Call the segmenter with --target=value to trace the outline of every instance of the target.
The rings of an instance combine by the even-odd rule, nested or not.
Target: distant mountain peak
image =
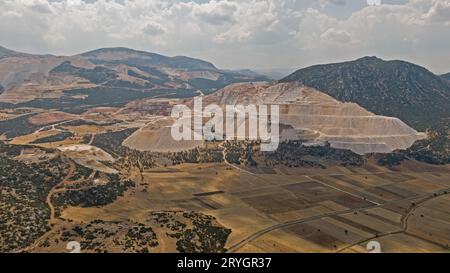
[[[137,50],[129,48],[123,47],[104,47],[106,48],[102,48],[96,49],[79,54],[81,56],[93,56],[104,53],[118,53],[120,52],[132,54],[149,55],[158,55],[160,54],[151,53],[144,51]]]
[[[376,56],[367,56],[360,58],[355,61],[377,61],[381,62],[379,61],[384,61],[383,59],[379,58]]]
[[[150,65],[163,66],[180,69],[194,69],[217,70],[217,69],[212,63],[198,59],[184,56],[180,56],[170,57],[159,54],[122,47],[113,47],[109,48],[103,48],[90,51],[77,55],[95,61],[102,61],[127,60],[134,64],[139,59],[139,64],[144,64],[143,61]]]
[[[15,103],[34,100],[39,97],[42,92],[50,93],[54,90],[96,88],[100,88],[115,92],[119,89],[125,89],[119,95],[132,99],[136,97],[147,96],[154,96],[153,92],[143,93],[152,90],[165,94],[187,97],[195,95],[197,91],[211,92],[228,85],[232,83],[267,80],[265,76],[248,72],[230,71],[218,69],[212,63],[198,59],[184,56],[170,57],[158,54],[123,47],[103,48],[72,56],[37,55],[20,53],[1,47],[0,52],[0,93],[8,91],[7,96],[2,101]],[[25,96],[23,89],[19,87],[27,83],[27,88],[31,88],[36,92],[27,92]],[[52,96],[59,98],[61,92],[53,92]],[[9,92],[14,87],[14,92]],[[113,97],[106,99],[118,99]]]

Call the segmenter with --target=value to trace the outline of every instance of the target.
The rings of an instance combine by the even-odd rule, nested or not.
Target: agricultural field
[[[255,174],[252,169],[237,169],[223,164],[187,164],[156,168],[143,172],[136,185],[115,201],[101,207],[66,206],[59,217],[72,225],[76,223],[83,224],[95,221],[140,223],[154,230],[159,245],[147,250],[151,252],[170,252],[187,250],[179,247],[181,243],[170,236],[165,236],[170,221],[161,217],[149,221],[148,216],[158,212],[170,212],[176,216],[183,212],[195,212],[213,219],[216,227],[223,231],[226,238],[222,251],[238,252],[367,252],[366,243],[375,240],[380,242],[385,252],[448,252],[450,219],[446,210],[450,204],[450,173],[447,167],[427,167],[429,172],[417,172],[407,169],[401,171],[370,165],[358,168],[332,168],[319,175],[314,169],[293,172],[286,174],[286,170],[274,170],[274,174]],[[34,251],[44,251],[43,245]]]
[[[145,139],[148,130],[155,132],[157,147],[167,147],[167,135],[159,133],[158,116],[151,116],[132,104],[124,108],[105,107],[94,108],[81,114],[67,114],[57,111],[46,113],[37,109],[9,112],[10,117],[0,123],[3,141],[0,157],[3,161],[2,207],[9,208],[4,216],[9,220],[0,227],[6,231],[0,236],[6,252],[71,252],[67,247],[70,242],[79,242],[83,252],[144,252],[156,253],[179,252],[281,252],[368,253],[367,245],[374,241],[380,244],[382,252],[450,252],[450,217],[448,211],[450,203],[450,165],[444,163],[449,157],[444,153],[436,154],[422,147],[433,147],[434,143],[420,142],[409,150],[382,154],[359,155],[349,150],[336,149],[329,145],[308,146],[299,141],[282,142],[277,152],[261,153],[257,142],[247,141],[205,142],[188,150],[174,151],[148,150],[134,148],[135,139]],[[43,186],[31,178],[22,189],[8,182],[8,178],[23,172],[30,177],[38,171],[47,183]],[[20,227],[30,219],[36,219],[29,231]],[[17,209],[29,215],[35,214],[34,218],[18,217]],[[169,104],[157,109],[163,111]],[[18,121],[19,127],[11,126]]]

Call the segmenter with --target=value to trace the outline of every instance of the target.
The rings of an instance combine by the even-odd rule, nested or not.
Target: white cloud
[[[214,25],[232,24],[232,23],[236,22],[237,18],[235,18],[236,11],[238,10],[238,6],[236,3],[227,1],[216,1],[214,0],[206,4],[201,5],[197,5],[193,7],[193,14],[201,21]]]
[[[363,55],[377,55],[388,58],[398,58],[416,61],[438,71],[450,70],[442,60],[450,59],[450,0],[410,0],[405,4],[357,7],[353,1],[337,0],[306,1],[288,0],[211,0],[207,1],[165,0],[0,0],[0,44],[15,49],[43,53],[72,54],[95,48],[109,46],[124,46],[172,55],[189,55],[210,60],[222,67],[297,67],[315,63],[341,60],[359,57]],[[350,16],[336,16],[329,10],[334,8],[351,10]]]

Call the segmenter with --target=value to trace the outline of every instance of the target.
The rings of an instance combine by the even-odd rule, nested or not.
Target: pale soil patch
[[[116,112],[122,108],[112,107],[94,107],[96,108],[91,108],[84,113],[83,115],[89,116],[88,115],[106,114],[111,114]]]
[[[35,125],[45,125],[57,123],[64,121],[71,120],[78,118],[78,116],[76,115],[58,111],[54,111],[56,112],[46,112],[38,114],[33,116],[28,119],[29,122]]]
[[[382,208],[374,208],[372,209],[368,209],[367,212],[371,214],[376,215],[378,216],[399,224],[401,223],[402,215],[392,211]]]
[[[282,230],[278,230],[264,235],[257,240],[249,244],[249,248],[238,251],[244,253],[256,248],[262,253],[318,253],[329,252],[329,249],[302,238],[294,235],[290,232]]]
[[[449,253],[442,248],[419,238],[415,237],[406,234],[400,233],[402,234],[396,234],[374,239],[381,244],[381,249],[382,253],[443,253]],[[367,247],[367,242],[363,243],[365,244],[355,246],[351,248],[344,251],[346,253],[368,253]]]
[[[36,148],[23,148],[20,155],[15,157],[16,160],[18,160],[30,163],[37,163],[43,161],[44,161],[57,157],[57,154],[53,153],[47,153],[44,151],[40,149]]]
[[[82,158],[72,157],[74,161],[78,164],[90,169],[101,172],[111,174],[116,174],[119,172],[118,171],[109,167],[98,161],[90,159]],[[70,154],[69,157],[71,157]]]
[[[59,130],[49,130],[47,131],[43,131],[37,132],[27,135],[14,138],[10,143],[14,145],[23,145],[28,144],[41,138],[57,135],[58,134],[62,132]]]
[[[70,131],[76,135],[81,136],[91,134],[99,134],[107,132],[106,128],[103,127],[98,125],[83,125],[79,126],[61,126],[64,128]]]
[[[410,218],[408,226],[408,232],[430,241],[450,246],[450,216],[449,212],[450,202],[450,196],[446,195],[427,201],[414,211]]]
[[[113,157],[108,153],[101,149],[97,147],[85,144],[76,144],[78,145],[61,146],[57,148],[71,158],[78,164],[94,170],[106,173],[113,174],[119,173],[118,171],[107,166],[100,162],[111,162],[115,161],[114,157]]]
[[[70,137],[66,139],[65,140],[56,142],[44,143],[36,145],[37,146],[45,148],[58,148],[62,146],[78,145],[79,144],[83,142],[83,139],[80,137]]]
[[[64,91],[72,89],[92,88],[98,86],[88,82],[84,82],[82,79],[70,76],[65,78],[70,82],[68,83],[55,83],[51,82],[51,79],[40,83],[30,84],[25,84],[15,88],[10,89],[6,91],[0,95],[0,102],[11,103],[19,103],[24,102],[31,101],[35,99],[53,99],[63,97]]]
[[[78,145],[62,146],[58,147],[59,150],[66,153],[68,155],[74,157],[82,158],[86,158],[90,160],[106,161],[110,161],[111,162],[115,160],[110,154],[99,148],[91,145],[83,144],[76,144]]]
[[[124,141],[123,145],[130,148],[142,151],[163,152],[165,153],[170,152],[179,152],[191,150],[200,147],[204,147],[204,142],[192,140],[193,141],[177,141],[173,139],[171,132],[171,127],[164,127],[156,130],[145,128],[141,129],[137,131]]]

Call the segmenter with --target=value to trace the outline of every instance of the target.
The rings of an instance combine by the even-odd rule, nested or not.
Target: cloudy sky
[[[313,64],[347,60],[367,55],[374,55],[387,59],[403,59],[423,65],[437,73],[450,72],[450,0],[194,0],[0,0],[0,45],[16,50],[34,53],[46,53],[70,55],[102,47],[122,46],[170,55],[185,55],[210,60],[220,68],[299,68]],[[367,3],[378,3],[382,5],[370,5]]]

